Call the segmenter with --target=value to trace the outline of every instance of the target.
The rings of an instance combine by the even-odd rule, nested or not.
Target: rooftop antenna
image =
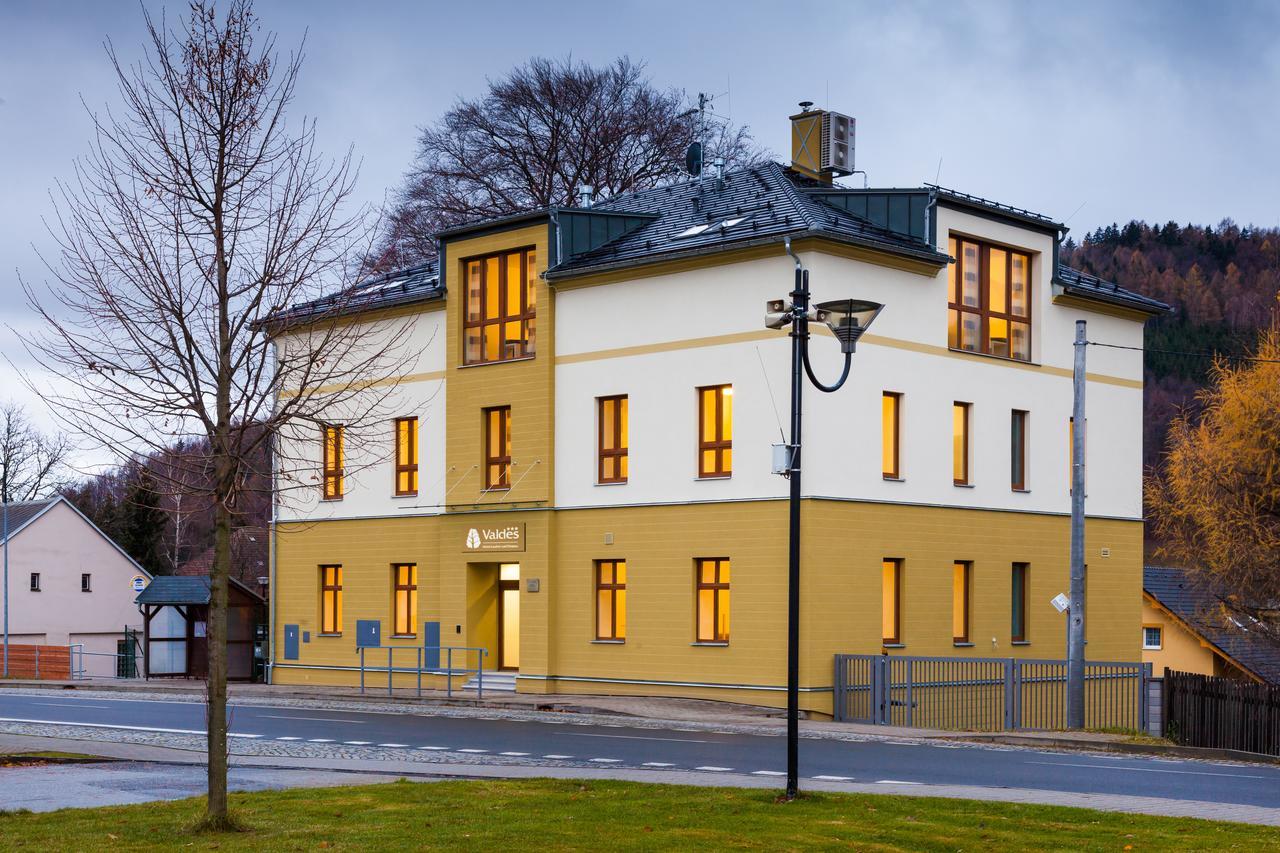
[[[935,175],[935,179],[934,183],[935,187],[940,185],[940,174],[943,157],[940,155]]]

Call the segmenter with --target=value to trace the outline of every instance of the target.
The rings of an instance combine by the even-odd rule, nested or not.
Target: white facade
[[[142,618],[134,599],[133,578],[140,577],[149,582],[151,576],[63,498],[57,498],[27,523],[11,532],[9,544],[9,641],[14,644],[67,645],[83,644],[85,673],[90,676],[114,676],[118,640],[123,640],[125,627],[141,630]],[[32,574],[38,574],[38,590],[33,588]],[[83,575],[88,575],[88,590],[84,589]]]

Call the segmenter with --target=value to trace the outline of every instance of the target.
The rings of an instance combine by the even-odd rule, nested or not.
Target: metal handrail
[[[477,698],[483,698],[484,659],[489,653],[486,647],[421,646],[395,645],[389,646],[379,645],[375,646],[360,646],[358,650],[360,659],[360,690],[363,695],[366,689],[365,671],[374,672],[386,671],[388,676],[387,685],[388,696],[393,695],[393,681],[395,672],[417,674],[417,697],[422,697],[422,676],[424,672],[430,675],[444,675],[446,679],[446,695],[452,699],[452,682],[454,675],[477,675]],[[477,669],[465,668],[455,669],[452,663],[453,651],[477,653]],[[394,666],[394,653],[398,650],[417,650],[417,665],[413,668]],[[387,667],[367,666],[365,652],[369,649],[387,649]],[[444,652],[446,656],[445,667],[424,667],[425,652],[433,652]]]
[[[141,662],[143,655],[139,652],[131,656],[126,654],[84,651],[84,643],[75,643],[68,646],[70,658],[70,675],[73,680],[84,680],[89,678],[84,660],[85,656],[96,657],[106,657],[114,659],[117,665],[112,670],[116,673],[110,677],[117,679],[135,677],[137,672],[141,670]],[[135,672],[133,676],[119,674],[119,661],[133,658]]]

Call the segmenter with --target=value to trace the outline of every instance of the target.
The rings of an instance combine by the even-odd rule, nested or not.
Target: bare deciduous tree
[[[208,828],[231,827],[227,798],[226,618],[232,527],[251,489],[270,487],[272,471],[256,470],[274,456],[279,484],[313,486],[317,478],[320,422],[341,418],[350,442],[389,416],[384,403],[395,381],[422,353],[410,350],[407,320],[382,323],[376,333],[341,319],[363,291],[342,281],[354,258],[366,255],[371,226],[365,211],[346,213],[354,178],[350,155],[332,162],[316,152],[313,121],[291,122],[287,115],[301,66],[301,53],[279,56],[273,35],[261,33],[249,0],[231,0],[221,15],[205,0],[197,0],[177,30],[146,16],[147,56],[141,64],[127,68],[107,45],[123,107],[94,117],[97,138],[71,180],[59,186],[54,234],[60,253],[48,262],[54,285],[45,293],[25,284],[30,302],[46,321],[46,330],[25,342],[56,380],[42,390],[68,423],[122,459],[164,451],[179,442],[196,449],[153,470],[176,493],[198,488],[214,508],[215,528],[208,635]]]
[[[21,407],[11,401],[0,404],[0,503],[20,502],[35,499],[57,490],[63,483],[64,467],[71,449],[70,444],[65,435],[44,433],[34,425]]]
[[[677,89],[659,90],[645,75],[643,65],[624,57],[605,67],[535,57],[489,85],[489,91],[480,99],[459,101],[438,123],[421,130],[416,160],[395,200],[376,262],[380,268],[403,266],[434,256],[436,231],[462,222],[555,205],[574,206],[579,185],[587,185],[602,196],[652,187],[679,177],[688,147],[698,136],[697,117],[687,114],[685,93]],[[720,155],[730,166],[759,159],[748,130],[711,116],[707,123],[707,159]]]

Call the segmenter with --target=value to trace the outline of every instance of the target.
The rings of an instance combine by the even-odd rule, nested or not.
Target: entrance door
[[[499,591],[499,646],[498,667],[502,670],[515,670],[519,669],[520,627],[519,621],[520,609],[519,576],[519,564],[502,564],[500,568]]]

